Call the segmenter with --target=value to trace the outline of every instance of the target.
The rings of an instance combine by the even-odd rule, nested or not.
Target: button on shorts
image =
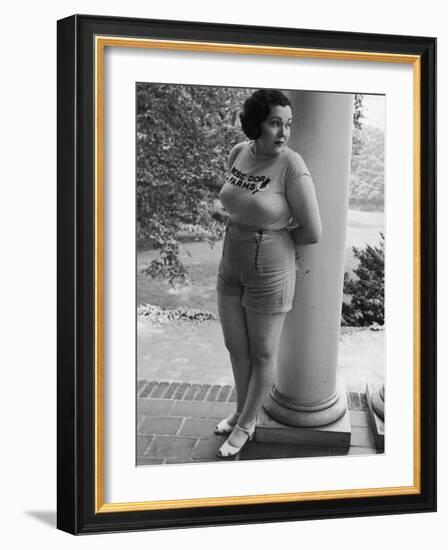
[[[242,306],[255,312],[271,314],[286,312],[292,308],[296,277],[294,244],[289,232],[285,229],[276,231],[272,230],[250,231],[237,224],[229,224],[227,229],[223,244],[223,251],[218,271],[217,292],[223,295],[240,296]]]

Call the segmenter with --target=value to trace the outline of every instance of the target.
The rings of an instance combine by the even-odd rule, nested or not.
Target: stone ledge
[[[373,407],[372,403],[372,399],[373,393],[379,388],[372,384],[368,383],[366,386],[366,396],[368,408],[368,413],[373,434],[375,441],[376,447],[378,451],[384,451],[384,437],[385,431],[384,422],[376,412]]]

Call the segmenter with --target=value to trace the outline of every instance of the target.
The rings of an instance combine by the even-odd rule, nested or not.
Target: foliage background
[[[384,211],[384,134],[381,129],[372,126],[362,125],[353,129],[353,143],[351,167],[349,204],[350,208],[368,211]]]
[[[186,277],[185,267],[179,259],[179,233],[186,232],[194,236],[201,234],[216,239],[222,237],[224,222],[223,213],[216,207],[216,200],[225,176],[229,151],[236,143],[245,139],[240,126],[238,114],[244,100],[253,90],[247,89],[141,83],[137,85],[137,239],[151,239],[153,247],[159,250],[160,258],[153,261],[146,271],[148,275],[166,277],[172,282]]]

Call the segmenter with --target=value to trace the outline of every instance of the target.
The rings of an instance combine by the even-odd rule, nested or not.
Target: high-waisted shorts
[[[224,295],[240,296],[242,306],[250,310],[269,314],[285,312],[291,310],[294,292],[296,275],[295,264],[295,250],[293,241],[287,229],[251,231],[237,224],[228,224],[223,244],[223,251],[218,271],[217,292]]]

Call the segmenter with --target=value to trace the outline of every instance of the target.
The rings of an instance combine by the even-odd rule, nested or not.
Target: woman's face
[[[259,138],[255,140],[256,148],[256,152],[259,154],[276,155],[283,151],[289,139],[292,125],[292,111],[290,106],[275,105],[271,107],[270,112],[266,119],[260,125],[262,133]]]

